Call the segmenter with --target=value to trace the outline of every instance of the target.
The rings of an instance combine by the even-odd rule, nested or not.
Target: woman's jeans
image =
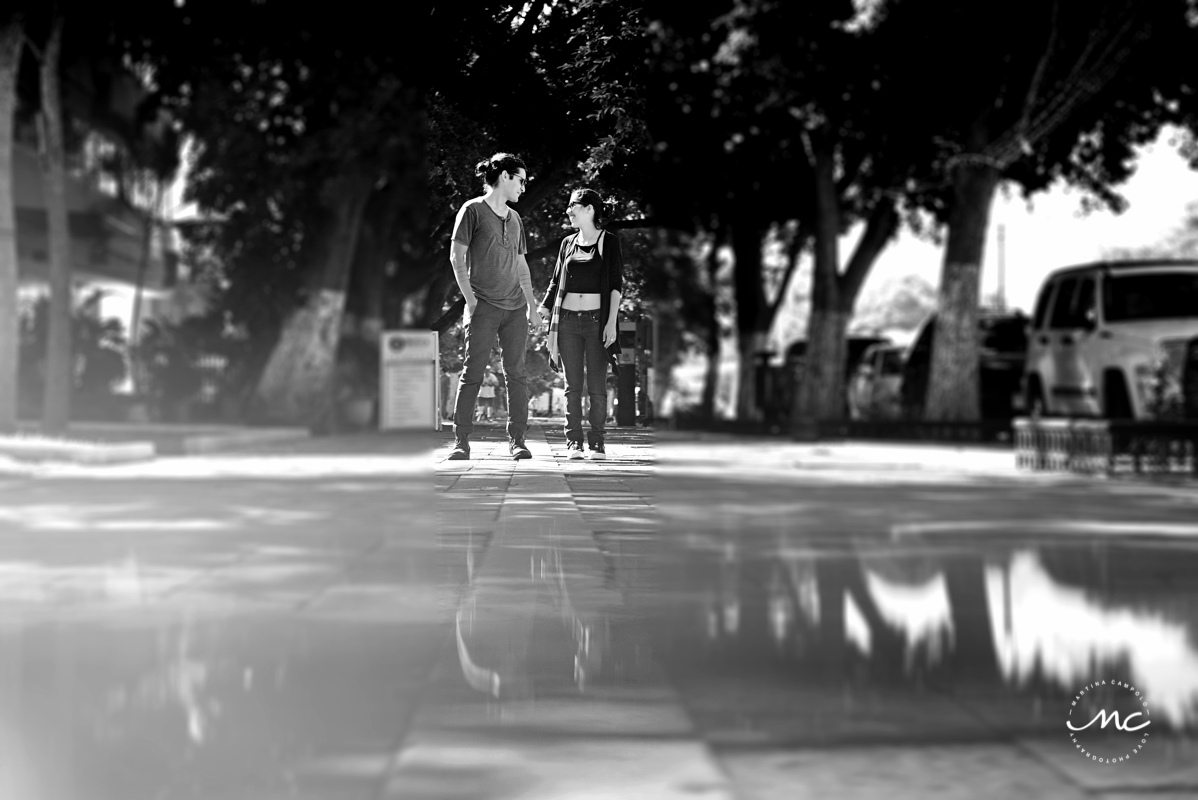
[[[586,311],[572,311],[561,308],[558,329],[558,345],[565,378],[566,416],[565,432],[567,439],[581,442],[583,438],[581,405],[584,388],[590,399],[589,418],[592,441],[603,438],[607,413],[606,404],[607,399],[606,382],[608,361],[602,335],[603,326],[600,320],[600,310]]]

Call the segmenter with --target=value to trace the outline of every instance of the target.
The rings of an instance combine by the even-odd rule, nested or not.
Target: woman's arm
[[[556,302],[556,296],[558,291],[566,246],[566,242],[569,237],[563,239],[559,251],[559,255],[553,271],[549,285],[540,307],[546,310],[551,310]]]
[[[611,291],[611,304],[609,312],[609,317],[604,327],[603,338],[605,347],[610,345],[616,341],[617,332],[616,330],[620,304],[622,299],[621,291],[616,290]]]
[[[606,252],[608,271],[608,284],[611,291],[611,301],[608,319],[605,324],[604,335],[604,346],[609,346],[616,341],[616,332],[620,303],[622,299],[622,287],[623,267],[622,248],[619,236],[610,232],[606,235],[608,239]]]

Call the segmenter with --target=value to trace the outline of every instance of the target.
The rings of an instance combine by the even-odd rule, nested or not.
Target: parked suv
[[[900,391],[903,368],[904,347],[892,344],[880,343],[872,345],[866,350],[851,377],[847,391],[851,420],[898,419],[901,414],[901,400]]]
[[[1155,416],[1163,394],[1180,387],[1180,375],[1187,341],[1198,334],[1198,260],[1155,260],[1151,261],[1100,262],[1058,270],[1047,277],[1039,295],[1029,329],[1024,385],[1027,412],[1034,413],[1144,419]]]
[[[978,382],[982,420],[1012,420],[1018,410],[1027,344],[1027,317],[1020,311],[1007,312],[978,308]],[[909,419],[922,419],[930,374],[931,351],[937,316],[933,311],[924,321],[904,360],[900,391],[903,417]]]

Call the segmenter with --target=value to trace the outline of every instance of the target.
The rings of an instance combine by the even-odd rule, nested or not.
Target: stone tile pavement
[[[753,798],[834,798],[1179,797],[1191,788],[1193,756],[1173,742],[1162,742],[1161,779],[1144,781],[1119,773],[1093,775],[1048,732],[1012,735],[1008,725],[985,720],[1009,698],[974,702],[940,694],[879,689],[872,694],[829,695],[822,679],[806,687],[791,678],[753,678],[755,667],[707,676],[660,662],[666,629],[687,623],[668,609],[708,589],[663,581],[662,563],[683,562],[695,548],[750,551],[761,541],[794,541],[781,549],[790,553],[833,545],[833,555],[867,529],[907,519],[912,530],[933,531],[943,518],[955,534],[972,530],[960,517],[993,521],[972,536],[1009,526],[1012,515],[1034,522],[1048,518],[1044,530],[1092,536],[1102,528],[1082,520],[1098,512],[1094,497],[1106,492],[1118,528],[1142,524],[1173,537],[1198,533],[1179,508],[1198,506],[1194,492],[1169,486],[1126,486],[1070,476],[1019,473],[1010,450],[927,445],[811,444],[642,431],[615,434],[608,463],[568,462],[560,432],[537,427],[529,434],[532,461],[510,461],[503,430],[496,428],[474,438],[474,461],[445,462],[452,437],[445,433],[436,457],[441,535],[486,540],[475,552],[461,619],[474,624],[491,617],[493,641],[478,631],[463,634],[457,660],[475,666],[500,663],[482,656],[500,640],[526,642],[525,651],[543,650],[548,639],[537,633],[538,602],[522,592],[513,575],[543,573],[545,540],[575,555],[571,585],[604,571],[623,594],[620,601],[593,587],[590,607],[603,609],[596,617],[650,620],[638,633],[657,663],[621,673],[650,683],[650,695],[632,694],[645,713],[637,717],[619,709],[629,696],[601,686],[590,690],[587,701],[540,698],[526,675],[512,702],[503,695],[513,678],[510,652],[503,668],[481,667],[475,692],[490,695],[497,714],[489,719],[449,690],[417,715],[411,768],[417,772],[482,747],[501,763],[481,771],[502,786],[526,786],[514,774],[545,790],[527,796],[671,796],[697,793]],[[654,747],[592,749],[598,731],[629,744],[651,736]],[[445,663],[440,674],[444,676],[463,672],[459,664]],[[545,737],[554,741],[554,755],[544,757]],[[794,538],[809,523],[819,534]],[[585,564],[598,551],[609,563]]]
[[[809,672],[807,661],[780,659],[780,648],[812,648],[798,636],[795,606],[778,605],[777,586],[833,566],[820,580],[846,580],[843,565],[866,565],[898,588],[979,553],[997,565],[1014,549],[1026,565],[1047,539],[1079,570],[1099,556],[1104,575],[1135,555],[1150,571],[1128,573],[1149,591],[1121,597],[1069,589],[1079,621],[1070,633],[1100,639],[1106,621],[1138,613],[1186,659],[1185,609],[1194,607],[1194,580],[1172,575],[1198,530],[1194,490],[1014,473],[1001,450],[793,443],[614,429],[606,462],[568,461],[559,429],[537,424],[530,433],[531,461],[511,461],[501,427],[479,427],[470,462],[447,462],[450,434],[340,437],[276,445],[251,452],[99,468],[65,464],[0,478],[0,798],[116,800],[157,796],[358,798],[624,797],[1181,797],[1198,786],[1193,744],[1166,737],[1147,752],[1149,774],[1092,770],[1049,728],[1027,722],[1029,697],[1001,687],[992,694],[933,691],[902,676],[870,676],[858,659],[832,675]],[[1103,540],[1130,532],[1148,540],[1149,552],[1104,549]],[[1015,606],[1014,623],[1047,612]],[[769,638],[776,624],[790,631],[781,645]]]

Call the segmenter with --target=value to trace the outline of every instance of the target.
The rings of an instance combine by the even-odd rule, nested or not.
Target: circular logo
[[[1125,681],[1105,679],[1090,683],[1077,692],[1071,703],[1066,723],[1071,742],[1080,755],[1097,764],[1117,764],[1134,760],[1147,744],[1150,738],[1151,723],[1148,703],[1142,691]]]
[[[388,341],[388,349],[396,353],[400,352],[405,348],[406,344],[405,340],[401,337],[390,337]]]

